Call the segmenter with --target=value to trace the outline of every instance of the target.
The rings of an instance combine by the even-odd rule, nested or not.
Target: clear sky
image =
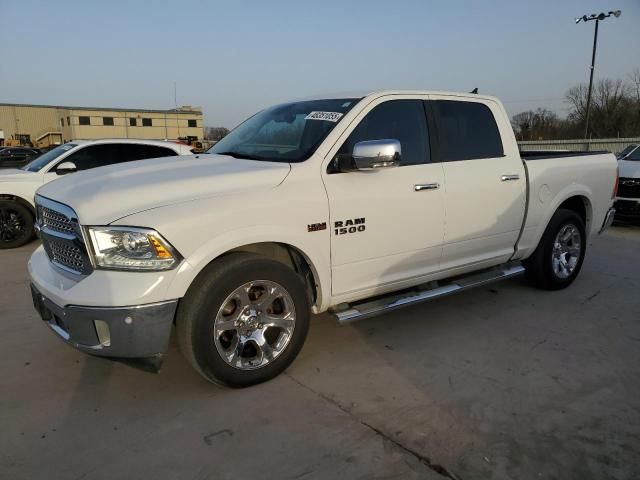
[[[607,19],[600,25],[596,77],[623,78],[640,64],[640,0],[486,0],[304,1],[250,0],[204,1],[63,1],[0,0],[0,102],[143,108],[173,108],[174,99],[173,83],[177,82],[177,103],[203,106],[206,125],[232,127],[252,113],[273,103],[320,94],[383,88],[435,89],[468,91],[479,86],[480,92],[500,96],[511,114],[533,107],[547,107],[561,114],[567,111],[562,96],[571,85],[588,80],[594,22],[575,25],[573,17],[621,8],[622,17]]]

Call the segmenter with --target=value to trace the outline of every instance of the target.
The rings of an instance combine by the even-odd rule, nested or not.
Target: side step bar
[[[399,308],[434,299],[486,284],[524,274],[524,268],[519,264],[511,264],[500,268],[477,272],[464,276],[457,277],[445,284],[426,290],[414,290],[400,294],[394,292],[389,295],[372,300],[368,300],[350,305],[347,309],[333,312],[340,324],[344,324],[394,310]]]

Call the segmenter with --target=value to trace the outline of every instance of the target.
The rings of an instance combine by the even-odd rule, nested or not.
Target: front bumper
[[[627,219],[630,220],[640,220],[640,199],[617,198],[614,204],[616,211],[616,218],[623,220]]]
[[[88,307],[71,305],[59,306],[44,295],[32,284],[31,289],[34,306],[44,321],[58,337],[75,348],[89,354],[113,358],[130,358],[161,359],[167,349],[178,300],[136,306],[116,307]]]

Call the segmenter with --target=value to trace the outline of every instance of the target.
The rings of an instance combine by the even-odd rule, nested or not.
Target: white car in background
[[[34,221],[35,215],[34,198],[36,190],[43,185],[67,174],[113,164],[152,158],[191,154],[191,146],[165,141],[122,139],[101,139],[72,141],[48,151],[20,169],[7,169],[0,171],[0,249],[14,248],[28,243],[34,236]]]
[[[635,144],[627,147],[618,157],[619,181],[619,187],[615,201],[616,219],[620,220],[635,221],[640,221],[640,145]]]

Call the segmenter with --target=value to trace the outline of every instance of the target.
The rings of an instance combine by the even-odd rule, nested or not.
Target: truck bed
[[[617,161],[612,153],[600,152],[536,151],[538,152],[521,152],[528,183],[527,210],[522,233],[517,245],[516,259],[526,257],[537,245],[551,216],[566,197],[566,190],[571,189],[575,196],[591,199],[591,202],[584,200],[587,234],[597,232],[602,224],[606,214],[613,201],[612,194],[616,180]]]
[[[602,155],[610,152],[604,151],[577,151],[555,150],[545,150],[541,151],[520,151],[521,158],[527,161],[545,159],[586,156],[595,155]]]

